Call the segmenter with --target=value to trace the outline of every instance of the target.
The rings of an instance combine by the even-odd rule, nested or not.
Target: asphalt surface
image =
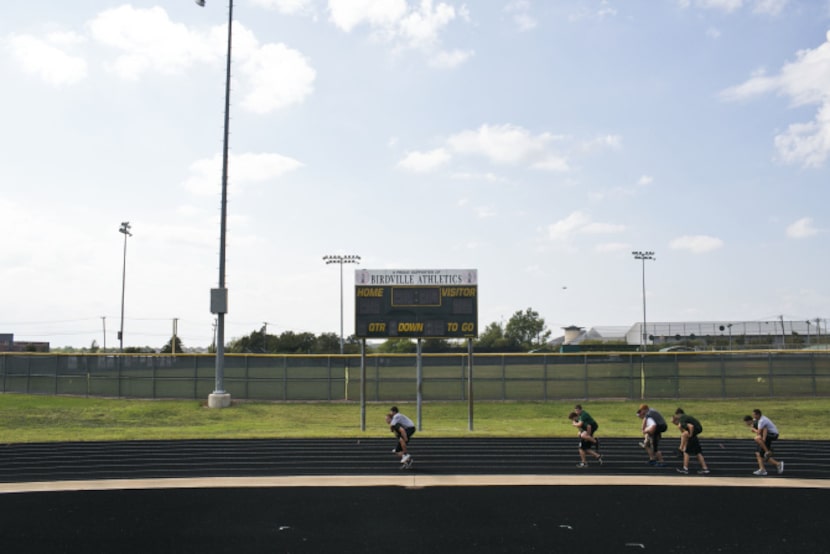
[[[394,438],[384,439],[284,439],[262,440],[158,441],[23,444],[0,445],[0,482],[106,479],[155,479],[189,477],[224,477],[394,475],[400,471],[392,452]],[[663,439],[666,468],[646,466],[647,457],[635,439],[599,439],[604,461],[602,467],[592,461],[588,469],[578,469],[577,441],[573,439],[441,439],[419,438],[417,433],[412,441],[411,452],[415,460],[412,472],[423,475],[562,475],[592,473],[635,476],[672,475],[680,464],[673,450],[678,446],[678,439]],[[830,479],[830,442],[778,440],[775,444],[776,457],[786,461],[784,478]],[[756,468],[753,443],[750,439],[736,440],[702,439],[704,454],[713,476],[755,478],[751,474]],[[690,470],[697,470],[696,462],[692,461]]]
[[[785,474],[756,477],[752,440],[701,440],[711,474],[684,476],[675,471],[679,461],[667,452],[678,444],[676,438],[665,439],[668,467],[651,468],[635,439],[600,439],[605,464],[578,470],[575,439],[432,439],[415,436],[410,447],[416,460],[412,470],[401,470],[391,451],[394,439],[160,441],[0,445],[0,541],[4,552],[93,553],[262,553],[373,552],[420,553],[557,552],[776,553],[829,551],[826,528],[830,509],[830,442],[777,441],[776,456],[786,462]]]

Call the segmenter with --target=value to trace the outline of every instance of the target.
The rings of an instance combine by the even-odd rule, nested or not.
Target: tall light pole
[[[125,299],[125,287],[126,265],[127,237],[132,235],[130,231],[131,226],[129,222],[122,222],[118,232],[124,234],[123,260],[122,275],[122,284],[121,307],[120,329],[118,333],[118,337],[120,344],[120,352],[123,352],[124,311]]]
[[[227,36],[227,46],[224,115],[223,156],[221,192],[220,240],[219,263],[219,279],[218,288],[211,289],[211,312],[217,315],[215,366],[215,391],[209,396],[208,405],[213,408],[223,408],[230,405],[231,397],[224,389],[224,336],[225,324],[224,317],[227,312],[228,294],[225,282],[226,237],[227,203],[228,169],[229,117],[233,10],[233,0],[229,0]],[[205,0],[195,0],[199,6],[205,7]]]
[[[327,255],[322,257],[326,264],[339,264],[340,268],[340,355],[344,354],[343,312],[343,264],[359,264],[361,259],[359,255]]]
[[[642,260],[642,292],[643,314],[643,327],[640,339],[641,339],[640,348],[642,352],[647,348],[648,337],[646,327],[646,296],[645,273],[645,260],[655,260],[654,253],[653,251],[633,251],[632,254],[636,260]]]

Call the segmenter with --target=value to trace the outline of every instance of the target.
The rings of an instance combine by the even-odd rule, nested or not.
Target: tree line
[[[523,311],[516,311],[506,323],[493,322],[486,326],[472,344],[476,352],[508,352],[549,351],[548,343],[552,333],[546,326],[545,321],[538,312],[529,307]],[[265,326],[246,335],[232,340],[225,347],[225,353],[273,354],[340,354],[340,339],[336,333],[324,333],[317,335],[307,332],[284,331],[278,335],[268,333]],[[379,353],[414,353],[417,347],[414,339],[404,338],[390,338],[378,344],[367,344],[367,350]],[[467,341],[431,338],[422,340],[422,352],[438,353],[467,352]],[[178,336],[174,336],[158,350],[151,347],[125,347],[125,353],[161,353],[186,352],[186,348]],[[355,354],[360,352],[360,340],[353,335],[344,338],[344,354]],[[97,342],[93,341],[91,347],[81,351],[100,352]],[[216,352],[215,343],[207,351]]]

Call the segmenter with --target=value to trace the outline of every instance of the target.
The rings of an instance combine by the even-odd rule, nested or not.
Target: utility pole
[[[171,350],[173,355],[175,356],[176,352],[177,332],[177,326],[178,318],[173,318],[173,335],[171,345]]]
[[[124,309],[125,297],[126,262],[127,242],[128,236],[132,236],[130,229],[131,227],[129,221],[121,222],[120,233],[124,234],[123,260],[122,275],[122,286],[121,309],[121,314],[120,329],[118,333],[118,337],[120,345],[119,348],[123,354]]]

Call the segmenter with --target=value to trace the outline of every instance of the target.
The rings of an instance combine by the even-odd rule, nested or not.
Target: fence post
[[[809,353],[810,360],[811,374],[812,378],[813,396],[817,396],[818,391],[817,390],[816,365],[816,358],[814,353]]]
[[[503,353],[502,357],[501,372],[501,377],[502,401],[506,401],[506,357]]]
[[[287,358],[284,354],[283,357],[283,401],[288,401],[288,362]]]
[[[680,373],[679,369],[680,365],[678,361],[678,356],[675,355],[674,358],[675,383],[675,398],[680,400]]]
[[[722,398],[726,398],[727,394],[726,387],[726,365],[723,353],[720,353],[719,356],[721,363],[721,372]]]
[[[588,374],[588,365],[587,361],[588,361],[587,355],[583,353],[583,375],[584,389],[583,396],[586,401],[589,397]]]

